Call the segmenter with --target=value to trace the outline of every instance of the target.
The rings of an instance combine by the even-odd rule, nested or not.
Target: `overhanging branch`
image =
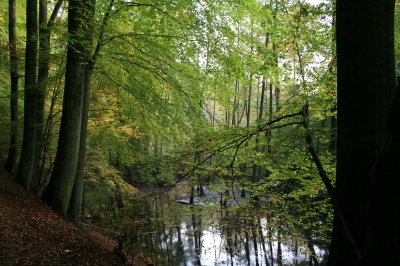
[[[303,106],[301,113],[303,117],[303,125],[306,130],[306,138],[308,145],[308,150],[311,155],[314,162],[317,167],[320,176],[326,188],[331,199],[335,215],[341,225],[350,244],[358,260],[360,260],[361,256],[356,245],[355,244],[349,231],[346,223],[343,216],[339,201],[337,197],[336,193],[331,181],[327,175],[321,162],[316,152],[312,137],[310,128],[308,120],[308,104]]]

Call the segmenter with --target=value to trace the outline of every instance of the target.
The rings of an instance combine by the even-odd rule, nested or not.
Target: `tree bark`
[[[80,137],[79,152],[76,175],[71,198],[70,214],[75,223],[79,224],[81,212],[83,193],[84,174],[86,155],[86,142],[89,111],[90,98],[91,80],[94,67],[102,45],[101,43],[103,38],[104,28],[103,28],[100,34],[95,53],[91,57],[91,49],[87,49],[87,63],[85,67],[84,88],[82,112],[82,116]],[[94,17],[96,2],[96,0],[91,0],[91,4],[89,7],[90,16],[89,27],[86,37],[87,46],[91,47],[93,40],[93,33],[94,27],[92,18]],[[113,7],[112,3],[109,10]],[[109,12],[107,12],[107,17],[109,16]]]
[[[49,71],[48,64],[46,66],[46,61],[49,62],[48,59],[49,53],[45,53],[48,51],[49,47],[47,44],[50,42],[50,38],[47,38],[47,1],[40,0],[39,7],[39,48],[38,71],[38,75],[36,95],[36,139],[35,160],[33,173],[32,178],[32,185],[33,191],[37,191],[37,180],[38,182],[37,172],[39,161],[41,154],[43,143],[43,124],[44,98],[46,87],[46,83]]]
[[[65,216],[69,206],[71,194],[76,174],[81,130],[82,107],[84,72],[88,46],[83,42],[88,25],[86,21],[89,8],[91,4],[85,1],[70,0],[68,10],[68,31],[70,38],[67,54],[64,97],[58,147],[51,178],[48,186],[43,194],[43,199],[56,211]]]
[[[16,41],[17,37],[16,28],[16,0],[9,0],[9,22],[8,26],[9,34],[9,42],[10,64],[11,88],[10,106],[11,120],[11,125],[10,144],[7,158],[5,166],[7,170],[13,175],[16,173],[17,154],[18,148],[17,146],[18,142],[18,86],[19,79],[18,72],[18,60],[16,48]]]
[[[50,55],[50,39],[51,29],[54,24],[54,22],[61,7],[63,0],[59,0],[55,6],[50,18],[47,22],[47,0],[40,0],[39,7],[39,48],[38,69],[38,73],[36,97],[36,144],[35,159],[33,175],[33,189],[36,193],[38,191],[41,180],[41,173],[39,165],[43,150],[44,142],[43,138],[44,122],[44,115],[45,97],[47,89],[47,81],[49,73]]]
[[[385,143],[378,160],[374,174],[374,179],[371,184],[373,188],[370,207],[367,214],[368,224],[366,237],[367,241],[364,254],[361,261],[360,265],[394,265],[398,264],[398,254],[400,254],[400,245],[399,241],[400,235],[400,193],[397,191],[400,186],[400,180],[398,176],[398,164],[400,160],[400,127],[397,125],[400,120],[400,85],[398,82],[396,93],[395,100],[389,113],[386,126]]]
[[[82,202],[83,194],[84,170],[84,166],[86,157],[86,142],[87,130],[88,114],[90,99],[91,78],[92,72],[88,64],[85,69],[85,77],[84,88],[83,103],[82,114],[81,131],[79,149],[79,153],[76,173],[75,180],[72,192],[71,201],[70,212],[72,220],[77,224],[79,224],[80,220]]]
[[[393,30],[394,16],[394,1],[373,0],[367,2],[358,0],[354,1],[337,0],[337,47],[338,91],[337,150],[337,167],[336,192],[343,212],[343,216],[353,240],[361,254],[361,265],[394,265],[393,248],[388,246],[387,254],[378,257],[370,247],[376,247],[388,239],[373,244],[377,224],[381,223],[389,226],[390,222],[384,222],[382,217],[372,217],[368,216],[376,205],[386,210],[386,206],[377,197],[387,198],[394,195],[382,195],[383,191],[394,186],[389,184],[386,179],[393,181],[394,177],[373,175],[375,170],[381,170],[379,155],[384,142],[386,127],[386,119],[395,87],[394,42]],[[329,265],[357,265],[359,260],[349,247],[343,230],[335,216],[330,254]],[[372,257],[376,259],[375,263],[365,258]],[[392,227],[379,230],[398,230]],[[374,220],[379,220],[375,225]]]
[[[26,23],[27,37],[26,44],[25,67],[25,77],[24,100],[24,124],[23,141],[19,168],[16,177],[16,181],[22,185],[25,189],[30,190],[32,189],[31,184],[33,172],[35,156],[36,126],[35,108],[36,88],[36,76],[37,54],[37,33],[38,29],[37,22],[37,0],[26,0]]]

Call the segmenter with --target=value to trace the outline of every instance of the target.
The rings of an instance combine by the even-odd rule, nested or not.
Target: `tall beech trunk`
[[[87,132],[88,114],[90,99],[91,78],[92,74],[92,70],[89,64],[85,68],[85,74],[84,91],[83,100],[82,115],[79,151],[76,174],[72,192],[71,200],[69,210],[71,217],[76,224],[79,224],[80,220],[82,202],[83,194],[84,170],[84,166],[86,157],[86,140]]]
[[[38,77],[36,95],[36,139],[35,160],[33,173],[32,178],[32,185],[33,191],[37,191],[37,183],[38,179],[37,174],[38,165],[41,154],[43,143],[43,125],[44,121],[43,117],[45,92],[46,88],[46,83],[49,71],[48,63],[46,66],[46,62],[49,62],[48,58],[49,54],[45,52],[49,50],[48,44],[51,38],[47,39],[47,2],[43,0],[40,0],[39,7],[39,48]]]
[[[80,137],[79,152],[76,175],[72,193],[69,213],[70,211],[71,216],[75,223],[79,224],[81,212],[83,193],[84,174],[86,155],[86,142],[89,111],[90,98],[91,80],[97,58],[98,58],[102,44],[104,32],[104,28],[113,7],[114,0],[111,0],[110,7],[105,16],[103,22],[103,26],[101,30],[96,49],[92,57],[90,48],[87,51],[87,63],[85,67],[84,88],[81,128]],[[86,35],[86,39],[87,45],[91,46],[93,42],[93,34],[94,26],[92,18],[94,17],[95,12],[96,0],[91,0],[91,4],[89,7],[91,19],[88,24],[89,25],[89,29]]]
[[[336,19],[338,85],[337,154],[337,166],[336,191],[349,232],[361,256],[361,261],[350,247],[343,228],[335,215],[330,255],[329,265],[398,265],[399,243],[399,222],[398,215],[400,203],[398,189],[400,182],[397,166],[399,159],[399,139],[398,118],[398,104],[386,123],[391,102],[396,87],[395,80],[394,47],[394,1],[372,0],[367,2],[359,0],[351,1],[337,0]]]
[[[69,206],[71,194],[76,174],[81,130],[83,86],[87,49],[87,45],[83,42],[88,25],[86,20],[91,3],[86,1],[70,0],[68,10],[68,31],[70,38],[67,53],[64,96],[61,124],[57,151],[52,174],[49,184],[43,194],[43,199],[56,211],[65,216]]]
[[[50,39],[51,29],[54,24],[54,22],[61,7],[63,0],[58,0],[50,17],[49,21],[47,21],[47,0],[40,0],[39,7],[39,47],[38,70],[38,74],[36,96],[36,144],[35,159],[33,175],[33,190],[36,192],[41,181],[40,171],[38,171],[39,167],[39,163],[42,156],[44,142],[43,138],[44,122],[44,115],[45,97],[47,89],[47,81],[49,73],[50,57]]]
[[[38,33],[37,16],[37,0],[26,0],[26,25],[27,35],[25,61],[25,77],[24,100],[24,107],[23,142],[19,166],[16,177],[17,182],[21,184],[25,189],[30,190],[32,189],[31,184],[33,172],[35,155],[36,127],[35,105],[36,91],[36,76],[37,54],[37,37]]]
[[[17,151],[18,151],[17,143],[18,145],[18,123],[18,84],[19,80],[18,71],[18,58],[16,48],[16,41],[17,37],[16,28],[16,0],[9,0],[9,22],[8,26],[9,34],[9,41],[10,63],[11,89],[10,105],[11,121],[11,125],[10,144],[9,148],[8,155],[5,166],[7,170],[13,175],[16,173]]]

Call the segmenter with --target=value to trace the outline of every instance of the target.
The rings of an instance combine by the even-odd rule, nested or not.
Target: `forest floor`
[[[123,263],[119,257],[114,253],[115,243],[105,236],[102,231],[93,227],[83,225],[79,229],[75,224],[52,211],[50,207],[31,193],[27,192],[15,182],[13,177],[2,167],[0,167],[0,265],[110,265],[143,265],[143,263],[135,262]]]

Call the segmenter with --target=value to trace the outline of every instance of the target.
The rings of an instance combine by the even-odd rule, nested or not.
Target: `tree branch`
[[[343,217],[342,211],[340,205],[339,199],[337,197],[336,192],[329,178],[326,173],[320,160],[316,152],[311,133],[308,120],[308,104],[303,106],[301,113],[303,117],[303,124],[306,131],[306,138],[308,145],[308,149],[317,168],[320,176],[327,190],[331,200],[336,218],[338,219],[353,250],[359,261],[361,258],[361,256],[356,245],[355,244],[349,231],[346,223]]]

